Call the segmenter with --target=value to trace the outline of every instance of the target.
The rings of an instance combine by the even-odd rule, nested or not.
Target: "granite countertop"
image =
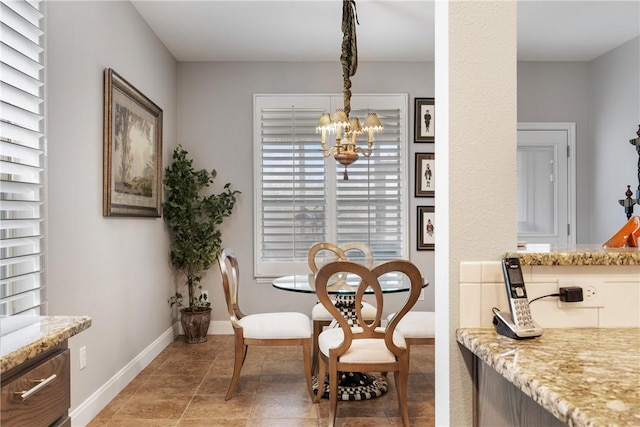
[[[546,329],[541,337],[528,340],[514,340],[497,334],[493,328],[461,328],[456,331],[456,340],[562,422],[574,426],[629,425],[640,426],[640,328],[592,328]]]
[[[23,316],[19,315],[0,318],[0,374],[4,373],[20,364],[45,352],[71,337],[83,331],[91,326],[91,318],[84,316]]]
[[[629,247],[627,248],[604,248],[600,245],[579,245],[559,247],[547,245],[541,245],[529,244],[526,248],[505,254],[505,257],[519,257],[521,265],[536,266],[586,266],[590,265],[607,266],[640,266],[640,248]]]

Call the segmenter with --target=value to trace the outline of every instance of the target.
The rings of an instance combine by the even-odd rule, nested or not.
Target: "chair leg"
[[[323,326],[321,321],[313,320],[313,341],[312,346],[313,344],[312,368],[312,374],[314,374],[318,367],[318,359],[319,355],[318,340],[319,334],[322,332]]]
[[[240,374],[246,355],[247,351],[247,347],[244,343],[242,337],[235,336],[235,350],[234,367],[232,379],[226,395],[224,400],[229,400],[236,388],[239,380]]]
[[[329,386],[330,390],[329,397],[329,419],[328,426],[331,427],[335,426],[336,417],[337,413],[337,409],[338,377],[338,373],[335,361],[333,364],[329,359]]]
[[[400,366],[399,371],[394,372],[394,378],[396,386],[399,409],[403,424],[404,427],[410,427],[409,420],[407,398],[408,400],[408,387],[409,365],[409,358],[405,356],[400,358]]]
[[[309,394],[312,401],[314,401],[314,396],[312,380],[311,352],[311,339],[305,339],[302,343],[303,351],[304,365],[305,377]]]
[[[318,387],[317,391],[314,398],[314,402],[319,402],[324,392],[324,380],[326,373],[326,363],[323,359],[319,358]]]

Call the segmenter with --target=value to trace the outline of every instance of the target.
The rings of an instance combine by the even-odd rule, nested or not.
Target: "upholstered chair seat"
[[[397,325],[396,330],[401,333],[410,345],[429,344],[434,344],[435,338],[435,312],[417,311],[409,311],[401,320]],[[396,313],[392,313],[386,318],[389,322]]]
[[[278,313],[267,313],[247,315],[238,321],[239,325],[243,328],[243,334],[244,338],[264,339],[299,339],[308,338],[311,334],[311,324],[308,317],[305,314],[296,312],[282,312]]]
[[[368,339],[364,339],[354,340],[351,346],[339,359],[343,362],[378,363],[393,363],[396,359],[395,355],[389,350],[383,340],[372,338]],[[330,350],[337,348],[341,345],[344,340],[344,334],[342,328],[333,328],[325,331],[320,334],[319,341],[319,350],[324,354],[329,354]],[[406,348],[407,345],[403,336],[399,332],[395,331],[393,335],[393,341],[396,346],[400,348]],[[355,333],[362,333],[363,329],[359,327],[355,327],[351,329]],[[385,328],[379,327],[374,331],[384,334]]]

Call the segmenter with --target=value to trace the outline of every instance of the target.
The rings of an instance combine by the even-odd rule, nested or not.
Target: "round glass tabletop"
[[[276,288],[287,291],[306,293],[315,293],[315,274],[307,274],[305,275],[295,275],[280,277],[273,280],[272,285]],[[383,293],[407,292],[410,288],[410,283],[408,279],[403,273],[391,272],[378,277]],[[342,274],[332,277],[332,283],[329,287],[329,294],[355,294],[360,281],[359,275],[351,274],[347,274],[346,280]],[[429,282],[424,278],[422,288],[427,287]]]

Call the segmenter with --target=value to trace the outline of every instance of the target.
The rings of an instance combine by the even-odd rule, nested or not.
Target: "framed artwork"
[[[431,153],[415,153],[415,197],[434,197],[435,193],[435,155]]]
[[[433,251],[435,248],[434,230],[435,224],[435,207],[431,206],[418,206],[417,209],[418,239],[417,246],[417,250],[426,250]]]
[[[414,113],[415,111],[414,128],[414,142],[418,143],[429,142],[435,142],[435,103],[434,98],[415,98]]]
[[[105,69],[104,79],[103,194],[103,216],[129,216],[160,217],[162,182],[162,110],[112,69]]]

